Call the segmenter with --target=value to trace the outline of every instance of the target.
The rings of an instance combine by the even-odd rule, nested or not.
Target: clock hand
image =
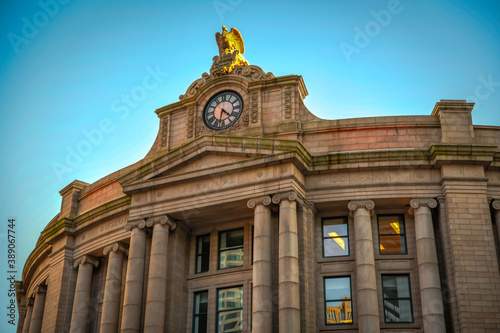
[[[230,114],[222,108],[221,111],[225,113],[229,116],[230,116]]]

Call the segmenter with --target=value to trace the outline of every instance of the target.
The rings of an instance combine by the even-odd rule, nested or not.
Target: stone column
[[[427,333],[437,333],[446,331],[443,304],[440,281],[437,253],[431,212],[431,208],[437,207],[437,203],[435,199],[421,198],[415,198],[410,201],[410,205],[415,218],[415,227],[418,268],[424,330]]]
[[[44,310],[47,287],[40,285],[37,286],[37,290],[35,298],[33,307],[33,311],[31,315],[31,321],[29,327],[29,333],[40,333],[43,319],[43,314]]]
[[[130,242],[128,263],[126,277],[124,296],[124,301],[121,326],[121,332],[131,333],[140,331],[143,290],[145,262],[146,242],[145,220],[138,223],[128,223],[124,226],[125,230],[132,230],[131,235]]]
[[[30,326],[32,315],[33,310],[34,298],[33,297],[29,297],[26,306],[26,314],[24,320],[23,328],[22,333],[29,333]]]
[[[128,254],[128,250],[124,244],[117,242],[104,248],[103,253],[105,256],[109,254],[106,277],[102,311],[100,330],[102,332],[118,332],[119,316],[119,310],[122,282],[123,257]]]
[[[91,292],[93,268],[98,266],[99,262],[97,258],[89,255],[84,255],[74,261],[74,267],[78,268],[78,272],[75,291],[70,328],[70,333],[75,333],[86,332],[87,326],[89,309]]]
[[[492,203],[492,208],[494,209],[495,213],[495,220],[497,236],[498,236],[497,239],[500,247],[500,200],[498,199],[494,199]]]
[[[280,205],[279,214],[279,333],[296,333],[300,332],[300,299],[299,276],[298,247],[297,222],[297,213],[296,209],[298,197],[294,191],[288,194],[281,194],[273,196],[272,202]]]
[[[259,333],[272,333],[272,246],[271,242],[272,236],[271,213],[270,207],[271,199],[268,195],[262,198],[249,200],[246,206],[251,209],[255,208],[254,215],[253,269],[252,312],[252,332]]]
[[[359,331],[364,333],[369,332],[377,333],[380,332],[380,324],[378,302],[377,284],[374,253],[374,246],[371,221],[371,213],[375,206],[374,202],[370,200],[365,200],[361,201],[353,201],[349,202],[348,207],[354,218],[355,265],[356,279],[356,291],[358,302],[357,304],[358,314]]]
[[[176,224],[166,216],[161,216],[148,219],[146,222],[146,227],[153,227],[151,248],[149,270],[148,283],[146,301],[146,306],[144,332],[164,332],[167,282],[168,239],[169,235],[169,230],[175,230]]]

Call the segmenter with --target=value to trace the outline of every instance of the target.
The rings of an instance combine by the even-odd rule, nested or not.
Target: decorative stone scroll
[[[261,205],[268,206],[270,205],[272,201],[270,196],[259,197],[261,198],[250,199],[247,203],[247,207],[251,209],[254,209],[257,205]]]
[[[247,66],[236,66],[232,72],[223,76],[226,78],[232,76],[241,78],[248,82],[263,80],[268,80],[276,77],[270,72],[266,73],[259,67],[254,65],[249,65]],[[195,81],[190,85],[185,94],[179,96],[179,100],[184,100],[188,98],[194,97],[201,89],[203,87],[220,76],[211,74],[203,73],[201,78]]]
[[[281,193],[277,194],[272,197],[272,202],[275,204],[279,204],[282,200],[295,201],[296,201],[299,206],[302,206],[304,203],[303,199],[299,197],[297,193],[293,191],[291,192]]]
[[[494,199],[494,201],[492,203],[492,208],[496,210],[500,210],[500,200],[498,199]]]
[[[373,210],[375,206],[375,203],[371,200],[360,200],[358,201],[350,201],[348,204],[348,208],[350,211],[354,211],[359,208],[365,208],[368,210]]]
[[[126,255],[128,255],[128,250],[126,245],[120,242],[116,242],[107,246],[103,249],[103,255],[107,256],[106,255],[111,252],[121,252]]]
[[[414,209],[415,209],[421,206],[426,206],[432,209],[437,207],[437,202],[435,199],[431,198],[415,198],[410,201],[410,206]]]
[[[98,257],[97,259],[96,257],[89,255],[86,254],[78,258],[74,261],[74,268],[76,268],[82,264],[88,263],[94,265],[92,266],[97,267],[99,263]]]
[[[153,225],[158,223],[164,225],[168,225],[170,230],[174,230],[177,226],[176,222],[166,215],[162,215],[162,216],[153,217],[146,220],[145,225],[148,227],[152,227]]]

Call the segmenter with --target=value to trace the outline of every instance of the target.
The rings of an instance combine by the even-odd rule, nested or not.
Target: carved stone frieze
[[[265,73],[260,67],[253,65],[249,65],[247,66],[236,66],[234,70],[230,73],[223,76],[226,77],[230,77],[232,76],[241,78],[248,82],[251,82],[261,80],[266,80],[276,78],[271,72]],[[190,85],[185,94],[179,96],[179,100],[184,100],[191,97],[195,96],[198,91],[203,87],[211,82],[215,79],[219,77],[219,75],[211,75],[207,73],[203,73],[201,78],[195,81]]]
[[[282,108],[284,111],[284,119],[288,119],[292,118],[293,110],[293,91],[292,86],[287,86],[283,88],[283,103]]]
[[[169,146],[168,145],[168,141],[169,123],[169,116],[167,115],[162,118],[161,125],[161,147]]]
[[[194,132],[194,122],[195,116],[194,118],[195,112],[194,108],[192,108],[188,110],[187,121],[187,126],[186,124],[187,132],[187,137],[188,139],[193,138]]]
[[[253,92],[251,95],[251,123],[258,123],[259,109],[259,93],[257,92]]]

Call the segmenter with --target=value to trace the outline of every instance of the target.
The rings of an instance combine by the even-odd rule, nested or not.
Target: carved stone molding
[[[290,191],[292,192],[288,192],[276,194],[272,197],[272,201],[273,203],[278,205],[282,200],[295,201],[296,201],[298,205],[302,206],[304,204],[304,200],[294,191]]]
[[[292,118],[293,112],[293,86],[287,86],[283,88],[283,101],[282,110],[284,110],[284,119],[288,119]]]
[[[228,74],[222,75],[225,77],[238,77],[243,79],[248,82],[272,79],[276,77],[270,72],[266,73],[259,67],[254,65],[249,65],[247,66],[236,66],[232,72]],[[184,100],[188,98],[193,97],[206,85],[221,76],[213,73],[211,75],[207,73],[203,73],[201,78],[195,81],[190,85],[185,94],[179,96],[179,100]]]
[[[128,255],[128,250],[126,245],[120,242],[116,242],[107,246],[103,249],[103,254],[106,256],[108,253],[113,252],[121,252],[126,255]]]
[[[195,113],[195,109],[193,108],[192,108],[188,110],[187,121],[186,127],[187,129],[187,138],[189,139],[193,138],[195,129],[194,126],[194,122],[195,116],[194,118]]]
[[[151,227],[155,224],[157,224],[168,225],[170,230],[175,230],[176,226],[177,226],[176,222],[167,215],[161,215],[163,216],[159,216],[148,218],[145,223],[146,227]]]
[[[165,147],[168,146],[169,142],[168,143],[169,135],[169,115],[167,115],[163,117],[161,121],[161,147]]]
[[[348,204],[348,208],[350,211],[354,211],[358,209],[359,208],[365,208],[368,210],[373,210],[375,206],[375,203],[371,200],[357,200],[353,201],[350,201]]]
[[[74,267],[76,268],[78,267],[82,264],[88,263],[94,265],[92,266],[97,267],[99,263],[98,257],[97,259],[96,257],[89,255],[85,254],[74,261]]]
[[[250,119],[251,117],[251,123],[253,123],[254,124],[259,122],[259,92],[253,92],[251,95],[251,114]]]
[[[266,196],[257,198],[253,199],[250,199],[247,203],[247,207],[251,209],[255,208],[257,205],[261,205],[268,206],[271,204],[271,197],[269,196]]]
[[[492,205],[493,209],[498,210],[500,210],[500,199],[494,199],[492,203]]]

